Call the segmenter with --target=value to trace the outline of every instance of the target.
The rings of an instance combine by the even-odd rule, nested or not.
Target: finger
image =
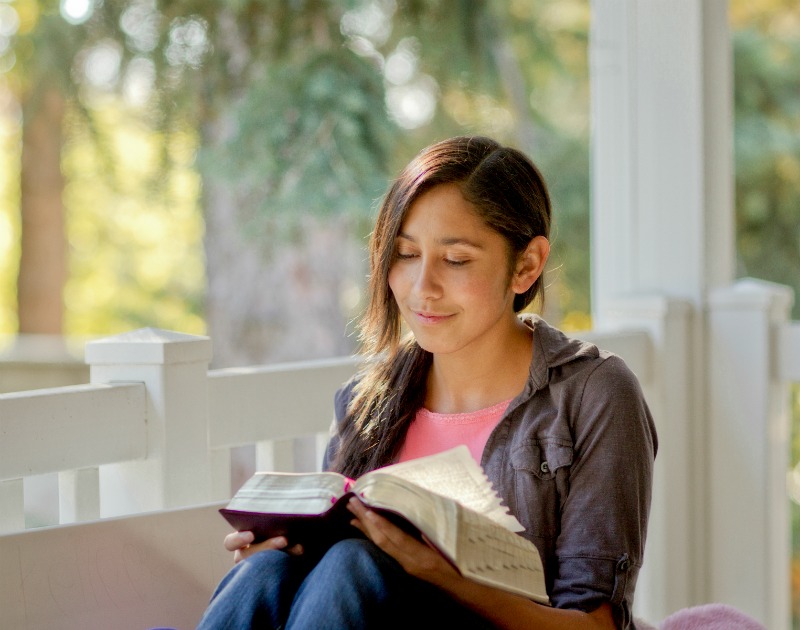
[[[234,532],[227,535],[224,540],[224,546],[226,550],[231,551],[236,551],[236,550],[247,546],[253,542],[254,538],[254,533],[247,531],[241,532]]]
[[[392,548],[399,548],[412,539],[411,537],[387,519],[367,507],[353,496],[348,503],[348,509],[358,518],[350,523],[368,536],[375,544],[393,555]]]
[[[423,542],[409,534],[384,517],[355,500],[351,498],[352,506],[348,503],[348,508],[359,518],[351,520],[351,524],[367,535],[370,540],[400,563],[403,568],[411,574],[420,577],[448,573],[452,570],[449,563],[433,545],[425,538]]]
[[[237,563],[261,551],[272,550],[282,550],[286,548],[288,543],[287,538],[280,536],[254,544],[250,544],[235,550],[234,555],[234,563]],[[296,545],[288,552],[296,554],[298,545]],[[302,553],[302,547],[299,552]]]
[[[347,509],[352,513],[358,518],[363,518],[369,510],[357,497],[353,496],[349,500],[347,504]]]

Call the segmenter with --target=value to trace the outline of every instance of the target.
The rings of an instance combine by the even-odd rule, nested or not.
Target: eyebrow
[[[463,237],[443,237],[445,238],[436,239],[436,243],[444,246],[463,245],[477,249],[484,249],[483,245]],[[402,238],[412,242],[416,242],[415,238],[408,234],[400,231],[397,236],[398,238]]]

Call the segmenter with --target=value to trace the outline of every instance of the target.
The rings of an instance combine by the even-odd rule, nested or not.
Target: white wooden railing
[[[90,384],[0,395],[0,534],[0,606],[18,627],[89,627],[115,619],[112,627],[191,626],[229,561],[218,542],[227,528],[215,510],[231,495],[231,448],[255,444],[257,469],[306,470],[318,468],[332,415],[333,392],[354,372],[357,364],[353,357],[290,364],[209,371],[211,339],[148,328],[87,343],[85,355],[90,368]],[[788,518],[785,484],[788,443],[788,382],[800,382],[800,323],[789,321],[785,289],[747,281],[713,295],[702,318],[684,303],[658,297],[621,301],[616,325],[578,335],[621,355],[639,377],[658,424],[660,444],[647,556],[638,591],[640,616],[654,620],[695,598],[727,601],[766,621],[769,628],[787,628],[788,612]],[[25,477],[58,473],[60,526],[25,530]],[[701,591],[682,595],[685,584],[674,558],[703,546],[712,575]],[[696,531],[685,506],[697,501],[692,488],[707,479],[704,541],[686,541]],[[692,395],[699,384],[689,382],[687,364],[698,359],[710,367],[704,396]],[[682,445],[699,439],[708,468],[692,471]],[[707,331],[705,347],[695,349],[693,332],[699,324]],[[757,610],[750,600],[774,591]],[[664,416],[675,408],[685,409],[685,418]],[[702,400],[701,416],[696,413],[697,405],[683,400]],[[184,538],[193,541],[188,557]]]

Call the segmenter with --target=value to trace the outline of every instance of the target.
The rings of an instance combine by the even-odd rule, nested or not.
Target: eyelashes
[[[468,264],[471,261],[467,259],[463,260],[444,258],[443,261],[446,264],[453,267],[462,267]],[[419,254],[402,253],[398,252],[395,254],[395,258],[400,261],[407,261],[415,259],[419,257]]]

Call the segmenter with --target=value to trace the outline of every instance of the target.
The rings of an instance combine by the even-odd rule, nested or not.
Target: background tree
[[[58,15],[42,14],[36,5],[29,4],[22,7],[22,15],[9,5],[0,5],[0,18],[8,31],[13,27],[21,31],[15,50],[5,49],[2,61],[15,69],[8,82],[14,90],[24,122],[21,137],[20,192],[20,257],[17,286],[17,308],[19,332],[59,335],[63,332],[63,314],[62,291],[67,278],[67,252],[62,198],[63,178],[60,166],[68,75],[62,62],[65,51],[70,51],[74,45],[73,34],[65,30]],[[31,53],[45,47],[45,54],[39,55]]]
[[[359,308],[364,276],[364,238],[375,202],[385,188],[387,177],[423,145],[453,133],[490,133],[531,153],[547,172],[554,155],[563,174],[553,196],[571,198],[573,210],[557,216],[578,216],[587,225],[587,193],[573,195],[587,180],[585,146],[586,115],[564,144],[565,128],[547,122],[548,111],[529,107],[531,82],[543,93],[552,91],[552,78],[585,62],[585,37],[571,37],[572,64],[562,64],[549,24],[523,3],[510,13],[497,3],[369,0],[347,2],[240,2],[176,1],[162,7],[143,0],[107,1],[76,15],[51,13],[70,34],[70,45],[59,53],[61,75],[73,77],[72,91],[65,89],[70,133],[63,163],[72,183],[67,194],[72,272],[66,293],[68,326],[87,332],[114,332],[86,327],[99,311],[116,311],[116,328],[169,323],[160,308],[171,302],[203,317],[215,341],[217,366],[347,353],[356,343],[344,334]],[[191,202],[191,186],[175,184],[192,167],[198,171],[205,229],[205,304],[199,302],[197,286],[165,277],[153,282],[155,265],[138,262],[146,240],[148,207],[158,208],[166,218]],[[19,35],[16,50],[30,44],[37,55],[48,35],[46,20],[37,19],[28,37]],[[147,151],[120,150],[120,136],[143,127]],[[148,258],[166,260],[161,267],[178,276],[179,262],[162,252]],[[91,253],[93,243],[114,245],[101,264]],[[195,144],[197,161],[174,148]],[[573,293],[587,306],[586,290]],[[519,61],[530,56],[540,60],[536,65]],[[563,303],[559,289],[550,306]],[[578,19],[586,23],[586,7]]]
[[[797,71],[800,60],[800,10],[795,3],[772,1],[772,11],[754,12],[752,7],[735,7],[734,19],[738,26],[734,40],[734,78],[736,172],[736,221],[739,274],[762,278],[790,286],[800,297],[800,75]],[[795,299],[793,317],[800,320],[800,299]]]

